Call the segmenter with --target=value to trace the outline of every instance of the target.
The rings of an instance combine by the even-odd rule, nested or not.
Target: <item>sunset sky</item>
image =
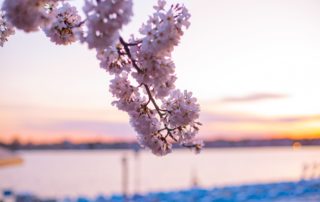
[[[200,138],[242,139],[240,138],[320,137],[320,1],[316,0],[192,0],[169,1],[169,3],[178,2],[184,3],[191,12],[191,26],[185,33],[179,46],[175,49],[173,57],[176,64],[177,88],[191,90],[201,103],[201,121],[203,125],[200,131]],[[95,140],[111,141],[121,139],[134,139],[136,135],[129,124],[127,115],[111,106],[112,97],[108,90],[110,77],[100,68],[94,52],[85,46],[78,43],[68,46],[56,46],[42,32],[27,34],[18,30],[0,50],[0,141],[8,142],[17,137],[24,142],[45,142],[56,141],[66,138],[74,141]],[[134,0],[134,16],[131,23],[123,29],[122,35],[128,37],[131,33],[136,34],[140,26],[152,12],[152,5],[157,1],[153,0],[144,1]],[[69,1],[80,8],[82,1]]]

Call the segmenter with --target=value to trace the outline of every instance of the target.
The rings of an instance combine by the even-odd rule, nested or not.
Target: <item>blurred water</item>
[[[140,152],[138,156],[133,152],[124,150],[110,151],[35,151],[21,152],[20,155],[24,158],[24,162],[21,166],[0,168],[0,189],[11,188],[18,192],[29,191],[38,195],[48,197],[52,196],[59,197],[84,195],[89,196],[95,196],[99,194],[121,193],[121,160],[124,155],[128,156],[129,170],[129,192],[143,192],[189,188],[196,177],[199,186],[206,187],[252,183],[300,180],[303,164],[312,164],[320,161],[320,147],[304,147],[298,150],[290,148],[281,147],[275,148],[206,149],[199,155],[195,155],[188,150],[179,150],[165,157],[157,157],[147,152]]]

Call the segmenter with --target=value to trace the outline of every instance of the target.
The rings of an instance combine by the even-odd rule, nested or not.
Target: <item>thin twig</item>
[[[125,51],[129,58],[131,60],[134,67],[137,71],[138,73],[142,73],[143,72],[138,66],[136,62],[132,57],[129,47],[128,43],[125,42],[121,36],[119,39],[121,44],[124,46]]]

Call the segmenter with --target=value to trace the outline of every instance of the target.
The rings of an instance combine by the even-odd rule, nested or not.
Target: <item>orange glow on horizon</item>
[[[111,136],[99,135],[78,135],[74,134],[62,135],[24,135],[17,134],[8,136],[0,135],[0,142],[8,144],[18,140],[22,144],[26,144],[30,143],[35,144],[54,144],[61,143],[67,141],[77,144],[86,143],[94,143],[98,142],[103,143],[108,143],[131,142],[136,142],[135,134],[130,137],[126,136],[122,137]],[[316,131],[298,131],[290,133],[265,133],[261,134],[257,133],[252,138],[247,135],[235,134],[230,134],[229,136],[223,135],[209,135],[198,137],[206,141],[224,140],[235,141],[240,141],[246,139],[259,139],[263,140],[272,139],[290,139],[294,140],[309,139],[320,139],[320,129]]]
[[[9,136],[0,135],[0,142],[7,144],[9,144],[15,141],[17,141],[22,144],[54,144],[61,143],[65,141],[66,141],[77,144],[86,143],[94,143],[98,142],[103,143],[109,143],[128,142],[132,142],[133,140],[132,138],[126,137],[105,136],[101,135],[97,135],[93,136],[89,135],[70,135],[72,134],[64,135],[32,135],[24,135],[17,134]]]

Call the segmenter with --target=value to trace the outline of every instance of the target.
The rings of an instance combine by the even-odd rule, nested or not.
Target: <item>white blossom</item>
[[[123,74],[116,75],[114,79],[110,81],[112,82],[111,83],[109,87],[112,94],[114,96],[120,99],[127,100],[129,100],[133,98],[131,97],[138,93],[137,88],[133,87],[128,79],[128,75],[125,73],[121,73]]]
[[[160,0],[155,8],[156,12],[150,17],[146,24],[141,27],[140,32],[144,37],[142,40],[141,50],[144,54],[161,55],[165,55],[170,56],[173,49],[179,42],[180,38],[183,34],[183,29],[188,28],[190,23],[189,21],[190,15],[187,9],[183,6],[178,4],[175,6],[173,6],[167,11],[164,10],[165,2]]]
[[[85,5],[83,9],[85,13],[87,18],[86,22],[87,28],[87,33],[82,37],[82,41],[88,43],[89,48],[103,49],[113,44],[119,37],[119,31],[122,27],[124,25],[128,23],[132,14],[132,0],[86,0]]]
[[[0,13],[0,46],[3,47],[3,44],[7,41],[9,36],[14,34],[15,32],[13,27],[10,23],[6,21],[4,13],[1,10]]]
[[[143,83],[148,85],[153,88],[154,93],[157,98],[161,98],[167,96],[170,92],[175,87],[174,83],[176,79],[176,77],[174,74],[175,65],[174,64],[171,60],[167,58],[154,57],[150,56],[152,57],[146,57],[139,59],[139,63],[143,72],[144,73],[133,73],[133,78],[137,79],[138,83]]]
[[[164,0],[158,0],[157,5],[156,4],[153,8],[157,11],[164,10],[165,4],[166,6],[166,1]]]
[[[163,138],[159,132],[161,126],[161,122],[155,117],[156,112],[154,111],[147,111],[145,112],[139,112],[132,114],[131,115],[130,123],[138,134],[138,142],[144,147],[146,147],[150,149],[155,155],[162,156],[167,154],[171,152],[172,148],[171,144],[167,142],[165,138]]]
[[[192,97],[192,93],[190,92],[184,91],[183,93],[178,90],[174,90],[170,95],[165,101],[162,107],[169,111],[169,114],[167,120],[166,120],[168,124],[172,127],[187,126],[185,125],[193,124],[195,120],[199,118],[199,111],[200,113],[199,104],[198,105],[196,101],[197,101],[196,98]]]
[[[139,143],[143,146],[149,148],[152,152],[154,154],[158,156],[163,156],[167,154],[172,152],[172,144],[168,143],[163,139],[160,138],[162,137],[159,137],[153,134],[146,136],[139,136],[138,139]]]
[[[131,68],[131,64],[127,57],[119,55],[118,50],[117,48],[113,46],[110,46],[105,49],[97,50],[97,58],[100,62],[100,67],[104,69],[111,74],[119,74],[123,71],[129,72],[132,67]]]
[[[46,35],[50,38],[52,42],[62,45],[66,45],[76,41],[78,39],[78,35],[82,32],[81,25],[81,18],[78,13],[76,7],[71,6],[69,3],[63,3],[61,7],[57,9],[54,13],[55,17],[53,21],[50,25],[50,26],[44,28]]]
[[[39,27],[48,25],[51,21],[53,16],[52,15],[51,9],[55,9],[50,7],[56,4],[52,3],[56,1],[52,0],[5,0],[3,4],[3,9],[6,13],[6,15],[10,23],[16,27],[16,28],[24,30],[26,32],[38,31]]]
[[[156,133],[160,129],[161,125],[161,124],[157,118],[155,117],[155,113],[153,114],[148,113],[150,112],[139,112],[135,113],[132,113],[130,118],[130,122],[133,127],[140,137],[144,137],[151,136]]]

